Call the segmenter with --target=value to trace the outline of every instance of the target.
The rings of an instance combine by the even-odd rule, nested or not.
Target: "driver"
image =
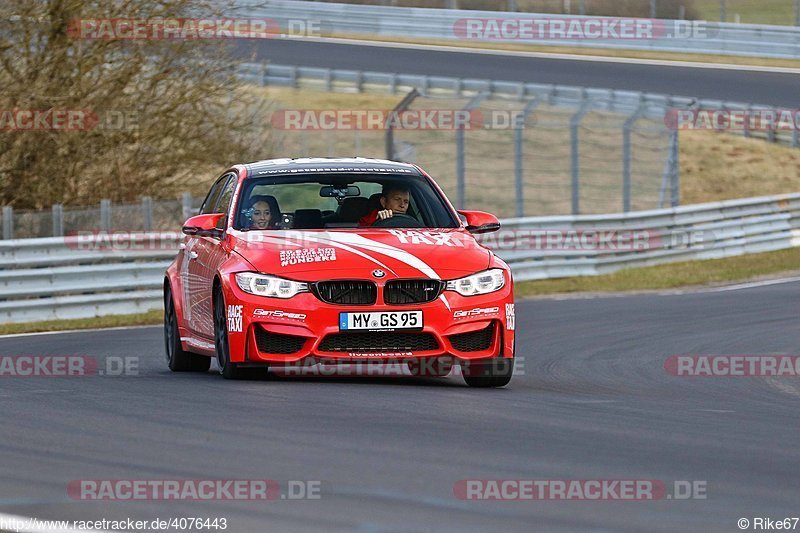
[[[384,220],[390,218],[395,214],[406,214],[409,207],[410,195],[409,189],[406,185],[394,183],[384,185],[379,202],[384,209],[376,209],[359,219],[358,226],[371,226],[378,220]]]

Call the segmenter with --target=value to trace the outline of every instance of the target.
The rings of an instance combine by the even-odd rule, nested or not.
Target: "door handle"
[[[193,251],[189,251],[188,255],[190,260],[197,259],[198,255],[198,253]]]

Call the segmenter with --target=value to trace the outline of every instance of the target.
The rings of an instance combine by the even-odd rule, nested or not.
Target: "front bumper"
[[[508,283],[499,291],[486,295],[464,297],[452,291],[445,291],[432,302],[421,304],[389,305],[380,303],[367,306],[339,305],[323,302],[311,293],[303,293],[289,299],[268,298],[247,294],[234,285],[226,297],[226,304],[238,306],[235,313],[241,317],[241,324],[228,334],[233,362],[288,364],[311,359],[322,362],[386,361],[409,357],[414,359],[449,356],[462,360],[474,360],[498,357],[513,358],[514,334],[513,285]],[[423,313],[423,328],[418,330],[408,330],[357,332],[339,331],[339,312],[403,311],[420,309]]]

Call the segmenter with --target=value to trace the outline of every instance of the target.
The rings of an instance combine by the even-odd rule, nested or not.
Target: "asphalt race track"
[[[202,375],[170,374],[164,361],[160,327],[1,338],[0,355],[92,355],[102,361],[108,356],[139,357],[139,376],[0,377],[0,400],[5,421],[0,449],[0,513],[60,519],[228,517],[230,531],[424,531],[514,530],[519,531],[737,531],[738,518],[799,516],[797,479],[800,463],[797,436],[800,378],[687,378],[668,375],[662,365],[672,354],[799,354],[800,282],[729,291],[676,295],[647,295],[581,300],[540,300],[517,302],[518,348],[524,370],[505,390],[469,390],[459,378],[278,378],[241,382],[225,381],[213,371]],[[70,479],[254,479],[323,481],[320,500],[169,502],[91,502],[71,500],[65,490]],[[454,498],[453,483],[465,479],[637,479],[707,481],[707,499],[630,502],[525,501],[515,502],[465,501]]]
[[[257,40],[238,43],[233,50],[234,55],[253,61],[269,61],[279,64],[415,74],[461,77],[644,91],[654,93],[781,106],[794,109],[798,106],[798,94],[800,90],[800,75],[793,73],[682,67],[643,64],[544,58],[468,52],[450,52],[393,47],[293,40]]]

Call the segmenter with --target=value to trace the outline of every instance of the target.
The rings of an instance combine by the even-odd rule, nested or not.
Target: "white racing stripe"
[[[392,258],[416,269],[433,279],[441,279],[439,275],[426,263],[411,253],[396,247],[367,238],[360,235],[347,233],[332,233],[329,241],[341,244],[343,243],[350,244],[369,251],[382,254]]]

